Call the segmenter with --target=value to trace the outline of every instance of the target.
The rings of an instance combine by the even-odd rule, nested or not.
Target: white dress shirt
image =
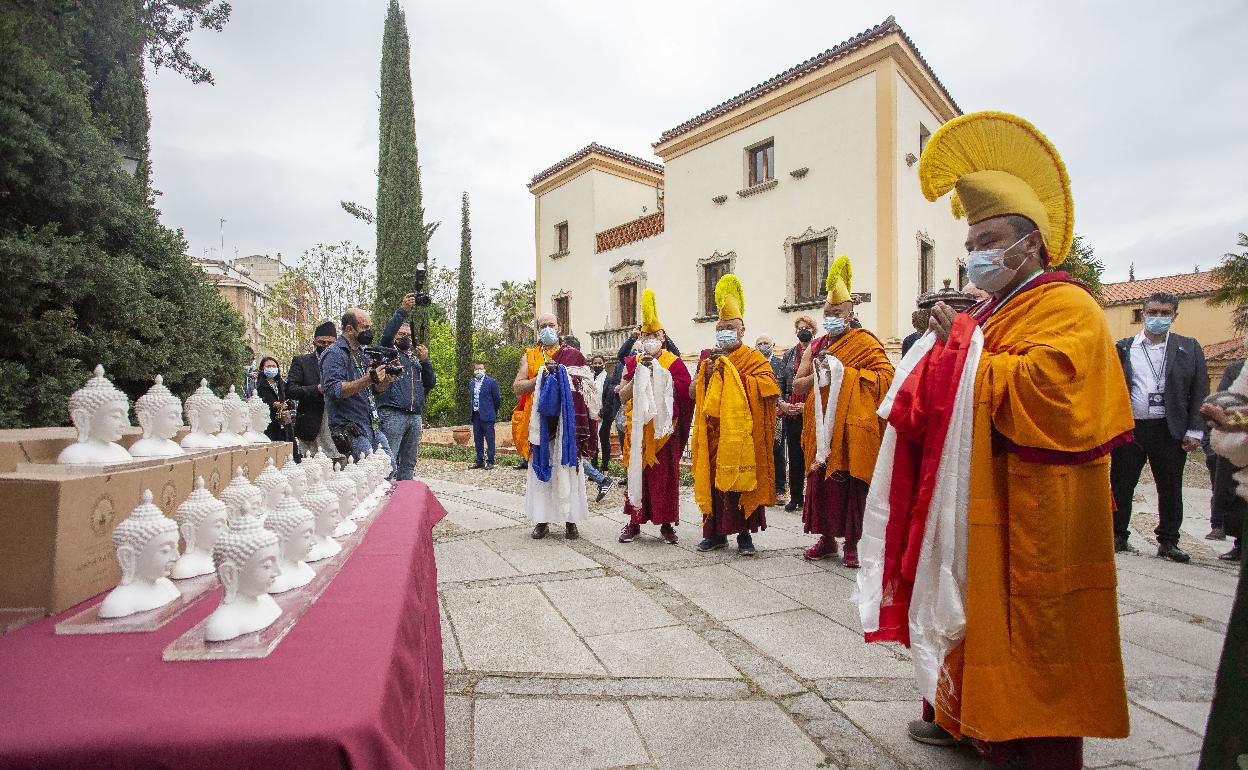
[[[1148,403],[1148,393],[1165,393],[1166,354],[1169,334],[1160,343],[1152,343],[1142,330],[1133,341],[1130,350],[1130,360],[1133,374],[1130,389],[1130,399],[1135,420],[1165,419],[1165,409],[1151,410]],[[1199,431],[1188,430],[1185,435],[1192,438],[1201,439],[1204,435]]]

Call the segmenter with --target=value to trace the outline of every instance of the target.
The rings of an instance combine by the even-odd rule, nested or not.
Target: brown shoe
[[[907,731],[910,738],[926,745],[947,747],[956,745],[957,742],[949,732],[935,723],[919,719],[908,722]]]
[[[569,540],[579,539],[579,534],[577,525],[573,523],[567,523],[565,526],[565,538]]]
[[[668,544],[674,545],[678,543],[678,536],[671,524],[663,524],[660,529],[660,533],[664,541]]]
[[[535,526],[531,534],[532,539],[542,539],[546,537],[548,533],[548,524],[544,523],[540,523]]]
[[[1205,539],[1214,540],[1225,540],[1226,536],[1224,527],[1213,527],[1209,533],[1205,537]]]
[[[629,543],[633,542],[640,532],[640,526],[629,522],[623,526],[618,537],[618,542],[623,543]]]

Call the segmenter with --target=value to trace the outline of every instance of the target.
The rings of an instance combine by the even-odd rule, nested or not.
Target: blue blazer
[[[498,382],[487,374],[482,380],[479,398],[479,411],[477,415],[483,422],[495,422],[497,418],[497,413],[501,406],[501,394]],[[472,387],[474,383],[470,383],[469,398],[471,399]],[[471,407],[471,400],[469,406]]]

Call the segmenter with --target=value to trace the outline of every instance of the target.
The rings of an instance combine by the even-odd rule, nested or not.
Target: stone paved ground
[[[507,467],[488,472],[465,470],[462,464],[422,460],[419,470],[449,512],[435,531],[446,677],[447,755],[449,768],[766,768],[981,768],[969,750],[928,748],[907,739],[904,724],[919,713],[907,651],[899,646],[862,644],[855,606],[849,602],[854,574],[834,562],[805,563],[799,550],[810,543],[797,514],[768,510],[769,529],[755,537],[760,555],[749,560],[728,549],[701,555],[692,550],[700,535],[692,500],[683,502],[679,546],[665,545],[651,527],[634,544],[618,544],[623,492],[617,487],[581,527],[582,539],[568,542],[557,529],[544,541],[533,541],[523,517],[523,474]],[[1089,740],[1085,756],[1089,768],[1195,768],[1237,573],[1212,558],[1228,545],[1206,541],[1208,491],[1187,489],[1188,519],[1183,546],[1196,556],[1190,566],[1163,562],[1149,554],[1144,536],[1132,538],[1142,553],[1119,558],[1120,606],[1124,661],[1128,678],[1132,736],[1124,741]],[[1150,532],[1156,496],[1141,488],[1137,532]]]

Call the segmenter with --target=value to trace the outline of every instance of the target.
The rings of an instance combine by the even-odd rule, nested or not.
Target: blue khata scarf
[[[579,455],[576,442],[576,418],[570,378],[565,367],[560,364],[554,377],[544,375],[536,407],[540,420],[540,443],[532,447],[531,464],[538,479],[544,482],[550,482],[552,473],[550,445],[561,420],[564,427],[561,446],[561,465],[575,467],[579,464]]]

